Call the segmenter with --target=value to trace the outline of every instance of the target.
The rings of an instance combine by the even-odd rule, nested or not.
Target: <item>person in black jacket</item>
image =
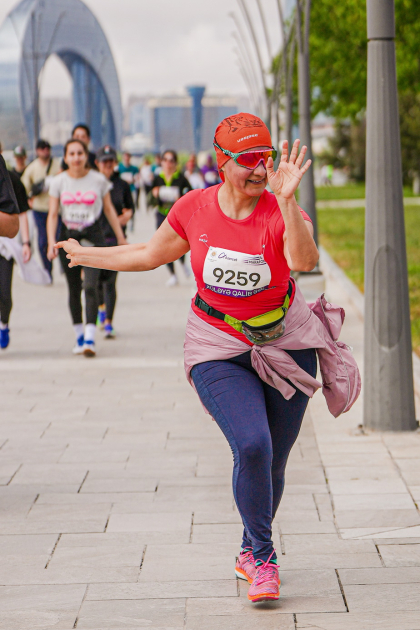
[[[182,196],[192,190],[190,183],[180,171],[178,167],[178,157],[176,151],[172,150],[166,150],[162,156],[162,171],[153,178],[152,189],[149,198],[150,205],[157,207],[156,218],[157,230],[165,220],[175,202]],[[167,266],[171,274],[166,286],[171,287],[178,284],[178,279],[175,272],[174,263],[168,263]],[[185,256],[181,256],[180,260],[186,277],[190,277],[191,273],[185,262]]]
[[[12,238],[18,233],[19,227],[19,221],[18,217],[19,211],[18,205],[12,184],[10,176],[5,163],[4,159],[0,154],[0,236]]]
[[[119,172],[114,171],[118,164],[117,153],[111,146],[106,145],[96,153],[96,162],[98,169],[113,185],[110,193],[112,202],[117,212],[119,221],[125,236],[127,224],[134,214],[134,202],[129,184],[121,178]],[[97,325],[105,331],[105,338],[110,339],[116,337],[112,322],[117,298],[116,287],[117,271],[102,270],[99,282],[99,295],[100,295]],[[114,246],[118,245],[116,237],[105,215],[101,214],[101,227],[107,246]]]

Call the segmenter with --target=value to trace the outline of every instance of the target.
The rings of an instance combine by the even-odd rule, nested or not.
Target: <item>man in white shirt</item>
[[[48,242],[46,226],[49,204],[49,196],[48,192],[51,179],[61,171],[60,160],[51,157],[51,147],[48,141],[40,139],[37,143],[36,148],[36,159],[30,164],[26,168],[22,176],[22,181],[26,189],[30,204],[33,210],[33,214],[38,233],[38,245],[42,261],[45,268],[51,276],[52,268],[52,263],[47,259]]]

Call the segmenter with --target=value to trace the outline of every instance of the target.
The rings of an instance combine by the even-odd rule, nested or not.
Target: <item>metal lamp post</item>
[[[373,429],[403,431],[416,430],[413,383],[412,356],[402,185],[402,177],[395,52],[394,0],[367,0],[368,66],[367,95],[366,197],[365,262],[365,324],[364,425]]]
[[[299,111],[299,132],[301,143],[307,146],[307,159],[313,159],[312,148],[311,118],[310,109],[311,98],[310,89],[309,41],[310,12],[311,6],[311,0],[296,0],[296,11],[298,54],[298,89]],[[306,174],[300,185],[300,195],[299,200],[300,204],[310,217],[312,221],[314,230],[314,240],[318,245],[318,236],[316,206],[316,199],[313,166]],[[303,9],[303,2],[305,2],[305,6]]]

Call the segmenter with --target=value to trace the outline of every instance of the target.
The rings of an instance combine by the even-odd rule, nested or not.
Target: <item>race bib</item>
[[[223,295],[240,298],[254,295],[268,288],[271,280],[271,270],[261,254],[253,255],[210,246],[204,263],[203,278],[206,288]]]
[[[159,199],[163,202],[169,203],[173,203],[178,200],[180,196],[179,187],[177,186],[160,186],[159,189]]]

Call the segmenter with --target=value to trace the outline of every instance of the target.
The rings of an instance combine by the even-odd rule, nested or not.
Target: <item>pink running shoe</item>
[[[248,595],[248,599],[254,603],[264,601],[278,600],[280,596],[279,589],[280,582],[277,565],[271,564],[269,562],[274,552],[273,552],[267,561],[256,568],[256,575],[249,589]]]
[[[252,550],[248,549],[244,549],[240,554],[237,560],[235,568],[235,573],[238,578],[242,579],[247,580],[250,585],[253,581],[256,573],[255,561],[253,555]]]

